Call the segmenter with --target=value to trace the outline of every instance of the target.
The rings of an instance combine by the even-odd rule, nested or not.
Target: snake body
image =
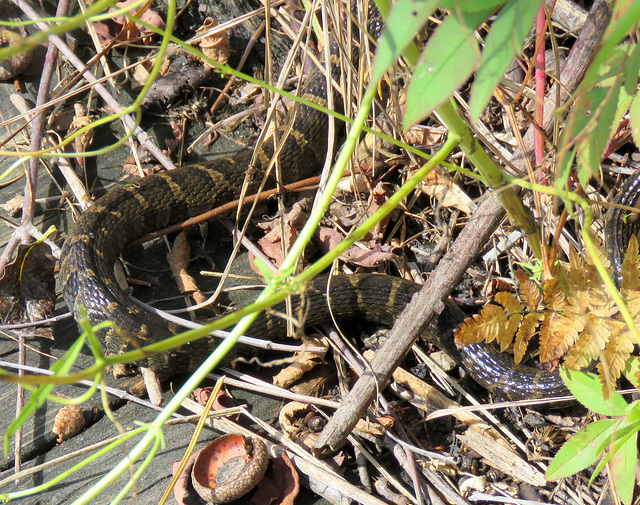
[[[615,279],[619,283],[621,279],[622,264],[632,235],[639,236],[640,228],[640,218],[638,214],[621,208],[623,206],[638,209],[640,205],[640,169],[629,176],[617,193],[615,198],[605,217],[605,234],[606,250],[610,260]]]
[[[233,156],[150,176],[110,192],[93,203],[72,226],[62,250],[60,276],[65,302],[77,319],[82,318],[82,308],[93,325],[105,320],[114,321],[119,329],[106,331],[100,335],[108,353],[120,353],[161,340],[178,333],[181,329],[133,304],[127,293],[118,287],[113,272],[113,264],[127,244],[149,233],[239,198],[253,154],[252,148]],[[311,325],[327,321],[332,315],[337,321],[359,319],[390,325],[419,288],[417,284],[389,276],[368,274],[333,278],[327,292],[327,277],[317,278],[307,286],[303,299],[307,308],[306,323]],[[447,301],[444,311],[424,335],[456,357],[479,383],[491,390],[513,399],[543,397],[566,394],[567,390],[558,374],[522,366],[515,366],[510,358],[488,346],[474,345],[457,350],[453,342],[453,330],[465,317],[459,308]],[[325,156],[327,141],[327,120],[325,115],[310,107],[298,105],[291,131],[279,155],[285,184],[311,175],[321,166]],[[141,364],[166,375],[198,365],[211,350],[212,343],[204,338],[171,352],[151,355]],[[312,71],[301,93],[302,98],[324,106],[327,101],[326,79],[321,73]],[[284,333],[284,321],[262,314],[249,333],[254,336],[272,337]],[[248,191],[254,190],[273,154],[272,142],[265,142],[255,158]],[[338,72],[335,64],[331,72]]]

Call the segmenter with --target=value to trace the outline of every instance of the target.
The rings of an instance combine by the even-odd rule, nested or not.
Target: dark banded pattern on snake
[[[60,277],[64,299],[77,319],[80,315],[80,307],[84,308],[92,325],[107,319],[116,322],[120,331],[109,331],[101,336],[108,352],[118,353],[161,340],[177,333],[181,329],[135,306],[125,292],[116,285],[112,265],[127,244],[149,233],[238,198],[253,152],[248,149],[233,157],[154,175],[117,189],[97,200],[75,223],[68,235],[62,251]],[[425,335],[457,358],[477,381],[490,390],[514,399],[543,397],[566,394],[566,389],[559,376],[533,368],[514,365],[510,358],[488,346],[476,345],[457,351],[453,343],[452,329],[462,321],[463,313],[448,301],[445,310]],[[330,300],[333,316],[338,320],[362,319],[389,325],[420,286],[400,279],[378,275],[359,275],[332,278],[330,289]],[[286,183],[303,178],[318,170],[324,160],[327,141],[327,117],[312,108],[298,105],[292,128],[295,134],[288,137],[280,155]],[[172,352],[152,355],[141,364],[166,375],[195,366],[201,362],[214,344],[207,339],[202,339]],[[319,278],[308,285],[304,297],[307,308],[306,323],[312,325],[329,319],[326,295],[327,278]],[[301,95],[308,100],[324,106],[327,96],[324,75],[312,71]],[[251,330],[251,336],[275,337],[282,334],[283,322],[262,314]],[[265,142],[254,166],[255,174],[249,184],[249,191],[255,189],[263,171],[273,154],[272,142]],[[332,70],[337,76],[338,66],[333,64]]]

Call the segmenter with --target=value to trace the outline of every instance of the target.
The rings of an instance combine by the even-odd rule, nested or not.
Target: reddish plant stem
[[[534,114],[534,119],[538,125],[543,125],[544,117],[544,103],[546,91],[545,50],[545,40],[546,24],[545,7],[541,4],[536,20],[536,37],[537,41],[535,65],[535,82],[536,102]],[[536,168],[538,168],[544,159],[544,139],[540,131],[535,130],[534,137],[534,151]],[[540,184],[548,185],[548,179],[542,172],[538,172],[537,179]]]

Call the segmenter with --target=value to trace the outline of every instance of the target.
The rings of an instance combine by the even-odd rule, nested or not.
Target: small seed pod
[[[61,443],[77,434],[86,426],[86,421],[81,407],[74,405],[69,405],[61,408],[55,416],[52,432],[58,435],[57,443]]]
[[[229,434],[217,438],[202,450],[197,457],[192,470],[192,484],[202,499],[208,503],[221,504],[228,503],[246,494],[255,487],[265,474],[269,461],[269,455],[265,444],[257,438],[248,438],[238,434]]]

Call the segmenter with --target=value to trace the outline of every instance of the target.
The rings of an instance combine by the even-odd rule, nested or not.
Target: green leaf
[[[578,153],[576,158],[578,178],[582,186],[586,187],[591,177],[598,177],[601,159],[609,140],[612,126],[615,126],[614,120],[621,91],[621,79],[611,88],[601,88],[606,92],[602,101],[598,104],[595,110],[590,107],[595,104],[589,104],[588,110],[591,115],[586,135],[578,147]],[[576,109],[576,113],[580,114],[580,109]],[[600,89],[596,87],[593,91]]]
[[[602,441],[601,445],[597,448],[598,452],[603,453],[607,451],[611,447],[612,443],[616,450],[632,436],[636,434],[640,428],[640,424],[636,422],[630,424],[626,418],[617,418],[618,424],[614,429],[609,439]]]
[[[620,394],[614,391],[608,400],[604,399],[601,383],[596,375],[579,371],[575,371],[562,367],[561,370],[561,375],[566,385],[579,402],[594,412],[602,415],[613,416],[623,416],[625,415],[628,404]]]
[[[411,126],[429,115],[436,107],[442,103],[463,83],[467,80],[480,56],[479,49],[474,36],[475,29],[494,9],[487,9],[479,11],[458,13],[454,12],[448,16],[432,36],[416,64],[413,77],[407,89],[407,108],[403,123],[405,131]]]
[[[640,388],[640,358],[636,356],[632,356],[627,360],[624,372],[625,377],[637,388]],[[634,103],[639,100],[634,99]],[[640,109],[640,104],[638,106]]]
[[[635,0],[619,0],[614,3],[613,12],[605,33],[602,39],[602,43],[600,48],[593,60],[580,86],[577,91],[579,92],[581,87],[585,89],[592,86],[592,82],[596,78],[597,72],[601,64],[608,59],[610,54],[614,51],[616,46],[627,36],[635,31],[635,26],[640,20],[640,3]]]
[[[600,67],[596,87],[586,93],[587,96],[597,90],[602,90],[607,91],[598,103],[593,103],[583,104],[583,97],[579,97],[574,108],[575,114],[580,114],[583,109],[591,112],[584,136],[580,140],[578,147],[577,166],[580,181],[584,188],[590,177],[598,175],[602,156],[609,143],[609,139],[614,135],[623,116],[627,111],[632,98],[626,91],[627,87],[623,86],[624,80],[629,74],[627,68],[634,46],[625,45],[616,49]],[[637,82],[637,73],[633,72],[634,87]],[[599,91],[598,96],[603,94]]]
[[[614,425],[618,421],[611,419],[593,422],[577,433],[563,445],[549,465],[546,474],[547,480],[557,480],[574,474],[584,469],[593,464],[601,457],[601,453],[598,449],[602,442],[610,439],[612,430]]]
[[[610,473],[616,490],[623,504],[630,505],[632,502],[633,492],[635,481],[635,474],[637,466],[637,431],[617,449],[611,456],[609,462]]]
[[[636,91],[638,78],[638,74],[640,71],[640,44],[633,44],[628,52],[629,53],[629,57],[625,65],[625,75],[624,77],[625,89],[628,95],[634,95]]]
[[[520,54],[522,42],[530,31],[542,0],[516,0],[507,3],[491,26],[490,31],[486,38],[485,43],[470,100],[470,114],[473,121],[477,121],[483,109],[489,100],[500,79],[510,64],[515,54]]]
[[[387,69],[393,65],[397,59],[412,41],[414,36],[425,23],[428,17],[438,5],[438,0],[398,0],[387,17],[385,29],[379,39],[370,82],[376,82],[382,78]]]
[[[634,141],[636,145],[640,145],[640,100],[637,94],[634,98],[630,107],[630,119],[631,131]]]
[[[468,12],[481,10],[496,9],[506,2],[503,0],[444,0],[439,3],[441,8],[459,12],[464,11]]]

